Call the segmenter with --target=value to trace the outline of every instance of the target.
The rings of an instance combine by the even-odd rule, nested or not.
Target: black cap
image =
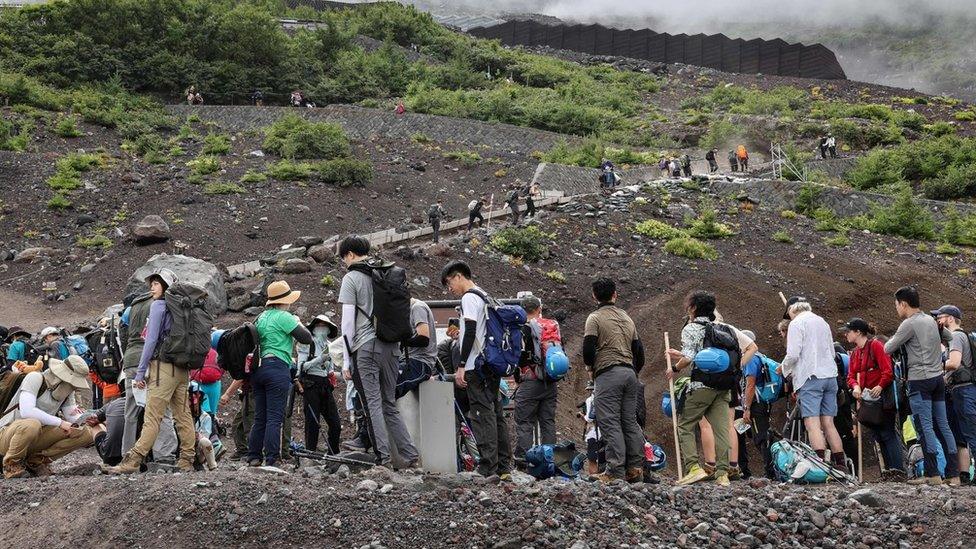
[[[805,302],[809,301],[804,297],[800,296],[793,296],[788,299],[786,305],[786,309],[783,316],[783,319],[787,320],[791,319],[789,315],[789,308],[793,305],[799,302]]]
[[[963,319],[961,310],[957,307],[952,305],[944,305],[937,310],[930,311],[931,315],[937,317],[943,315],[948,315],[954,317],[959,320]]]
[[[850,319],[845,323],[841,329],[845,331],[856,331],[865,334],[870,334],[870,327],[868,322],[861,318],[855,317]]]

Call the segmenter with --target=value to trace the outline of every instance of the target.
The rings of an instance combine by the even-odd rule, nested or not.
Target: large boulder
[[[228,302],[224,284],[224,277],[220,271],[215,265],[196,258],[182,255],[172,255],[161,253],[153,256],[142,266],[138,268],[130,278],[127,284],[125,294],[145,292],[145,278],[162,268],[167,268],[173,271],[181,281],[192,283],[205,289],[208,293],[208,308],[216,315],[224,313],[227,309]]]
[[[159,215],[148,215],[135,225],[133,232],[136,244],[143,245],[164,242],[171,238],[171,230],[167,223]]]

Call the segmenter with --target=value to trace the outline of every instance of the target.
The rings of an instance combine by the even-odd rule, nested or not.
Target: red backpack
[[[223,369],[218,365],[217,352],[212,348],[205,359],[202,367],[198,370],[191,371],[191,379],[202,384],[209,384],[219,381],[223,375]]]
[[[545,360],[549,346],[554,343],[558,345],[562,344],[559,324],[556,320],[539,317],[536,321],[540,327],[541,331],[540,340],[540,345],[541,359]]]

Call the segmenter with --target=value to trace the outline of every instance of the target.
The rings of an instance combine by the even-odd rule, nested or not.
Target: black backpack
[[[370,318],[379,340],[388,343],[400,343],[409,340],[414,333],[410,322],[410,303],[411,297],[405,269],[392,264],[379,265],[360,262],[352,264],[349,269],[371,276],[373,292],[373,308],[372,315],[367,315],[365,311],[358,307],[359,312]]]
[[[94,355],[92,367],[98,376],[105,382],[114,383],[118,381],[122,366],[122,352],[116,323],[113,319],[108,329],[100,329],[93,332],[86,338]]]
[[[163,361],[184,366],[192,370],[201,368],[211,346],[211,333],[214,323],[214,315],[206,309],[207,292],[203,288],[189,283],[178,282],[169,288],[164,296],[167,312],[171,319],[171,325],[159,348],[159,356]]]
[[[430,206],[428,213],[428,219],[431,221],[440,219],[442,216],[442,212],[440,207],[437,203]]]
[[[733,329],[728,325],[712,322],[706,322],[696,321],[696,323],[702,325],[705,330],[703,348],[712,348],[724,350],[728,353],[730,362],[728,367],[725,371],[718,373],[711,373],[705,372],[698,368],[693,368],[691,375],[691,381],[700,382],[710,388],[723,391],[735,389],[740,378],[742,353]]]
[[[242,380],[247,378],[246,364],[248,355],[253,353],[252,366],[256,368],[260,358],[260,339],[255,325],[251,323],[244,323],[243,325],[223,333],[218,342],[216,350],[218,354],[218,365],[230,374],[233,379]]]

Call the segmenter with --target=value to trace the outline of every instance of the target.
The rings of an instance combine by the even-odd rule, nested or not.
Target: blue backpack
[[[773,443],[770,447],[770,453],[772,458],[777,479],[784,482],[798,482],[806,484],[821,484],[827,482],[829,476],[824,469],[824,463],[815,464],[813,460],[805,456],[793,445],[797,443],[785,439]]]
[[[522,328],[527,320],[526,311],[519,305],[505,305],[477,290],[467,291],[478,296],[485,302],[485,339],[479,366],[486,367],[491,374],[500,377],[507,377],[513,375],[518,369],[523,348],[523,337]]]
[[[759,375],[756,381],[756,395],[760,402],[767,404],[771,404],[775,402],[783,396],[784,379],[776,371],[779,365],[778,363],[762,354],[756,352],[755,359],[760,359],[760,370]]]
[[[85,337],[78,335],[71,335],[66,338],[66,341],[69,349],[73,349],[76,354],[85,360],[86,363],[91,367],[94,362],[94,355]]]
[[[541,480],[554,477],[569,478],[576,478],[582,468],[585,456],[576,450],[575,444],[571,441],[565,441],[555,444],[546,444],[534,446],[526,451],[525,458],[528,473],[537,479]]]

